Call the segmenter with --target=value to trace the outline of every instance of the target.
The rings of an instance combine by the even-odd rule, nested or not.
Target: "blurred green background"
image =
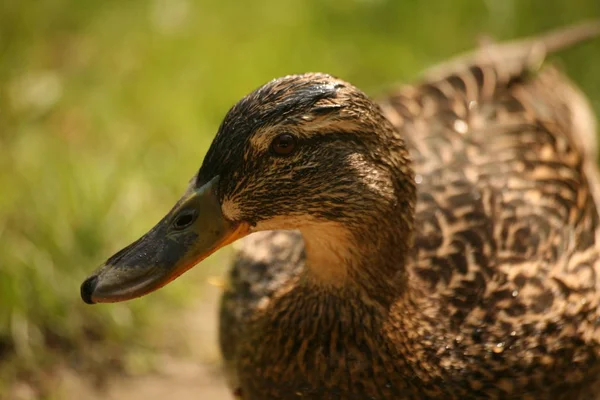
[[[475,45],[482,34],[501,40],[532,34],[600,15],[599,0],[509,0],[465,1],[319,0],[301,1],[166,0],[3,0],[0,4],[0,398],[85,398],[61,387],[61,371],[72,371],[92,388],[111,381],[112,375],[133,376],[152,372],[162,359],[157,354],[187,354],[185,348],[199,338],[185,336],[188,322],[180,310],[197,310],[198,324],[214,327],[214,315],[194,308],[207,287],[207,277],[221,275],[228,262],[226,250],[157,294],[124,304],[87,307],[79,300],[79,285],[84,277],[108,256],[150,228],[175,201],[197,169],[224,113],[243,95],[271,78],[291,73],[318,71],[332,73],[376,95],[395,83],[416,78],[420,70]],[[600,40],[561,53],[555,60],[579,84],[600,112]]]

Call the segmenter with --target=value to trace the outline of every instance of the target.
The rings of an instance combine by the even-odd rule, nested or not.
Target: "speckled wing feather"
[[[598,216],[594,193],[598,184],[594,156],[596,147],[594,117],[583,95],[554,68],[532,69],[530,50],[536,48],[544,54],[545,42],[521,41],[522,47],[513,44],[493,46],[435,69],[422,84],[403,88],[381,104],[389,119],[403,132],[411,150],[418,186],[415,241],[408,268],[414,281],[413,287],[420,287],[427,299],[437,298],[439,307],[426,311],[432,322],[431,330],[445,343],[453,343],[447,351],[456,354],[455,365],[460,370],[466,362],[476,363],[491,375],[479,377],[482,386],[505,378],[506,391],[510,391],[512,378],[529,377],[531,388],[552,387],[556,390],[556,374],[560,375],[565,385],[586,375],[596,366],[600,349],[600,296],[597,238]]]
[[[540,68],[546,54],[598,33],[598,25],[583,25],[571,30],[517,42],[489,46],[428,70],[422,84],[403,87],[379,102],[383,111],[409,144],[418,183],[418,198],[414,244],[407,270],[426,298],[439,298],[440,307],[425,311],[436,324],[436,333],[455,343],[458,367],[470,350],[476,357],[470,360],[497,372],[507,365],[515,370],[506,376],[523,374],[546,380],[549,374],[530,370],[542,363],[566,380],[577,379],[584,369],[593,365],[600,350],[600,296],[597,240],[598,216],[595,199],[598,183],[594,158],[596,150],[594,118],[584,97],[553,67]],[[304,263],[304,249],[300,234],[293,232],[271,232],[252,235],[243,242],[221,305],[221,345],[227,366],[235,358],[235,348],[246,317],[278,288],[297,276]],[[492,356],[514,345],[520,358],[500,361]],[[566,327],[559,336],[551,333],[558,325]],[[233,372],[231,386],[237,385]]]

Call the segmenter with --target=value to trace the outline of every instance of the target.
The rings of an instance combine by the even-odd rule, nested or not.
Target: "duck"
[[[547,55],[600,35],[600,21],[593,21],[514,41],[484,44],[470,52],[428,69],[415,83],[399,85],[375,100],[350,83],[327,74],[309,73],[276,78],[242,98],[225,116],[201,166],[174,207],[146,234],[108,259],[81,284],[80,295],[87,304],[132,300],[161,288],[217,250],[235,242],[237,253],[221,297],[219,336],[227,379],[236,397],[245,400],[298,399],[600,399],[600,285],[599,228],[600,182],[596,165],[596,118],[585,95],[560,69],[546,62]]]

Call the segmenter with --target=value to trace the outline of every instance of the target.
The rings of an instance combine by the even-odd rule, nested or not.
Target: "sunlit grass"
[[[56,344],[98,366],[124,354],[123,349],[140,348],[144,335],[160,326],[163,314],[196,295],[195,284],[206,275],[203,268],[151,297],[124,304],[88,307],[79,300],[79,283],[98,263],[151,227],[174,202],[198,167],[222,116],[233,103],[250,90],[275,76],[308,71],[321,71],[335,74],[375,94],[393,83],[414,78],[420,69],[475,45],[477,35],[487,33],[498,39],[533,33],[600,14],[600,3],[596,0],[569,2],[500,0],[448,2],[443,0],[425,2],[372,0],[351,1],[313,0],[308,2],[159,0],[144,2],[49,0],[33,2],[10,0],[0,6],[0,358],[11,354],[17,368],[1,364],[4,379],[0,389],[25,371],[35,374],[42,365],[52,365],[56,357],[45,349]],[[600,108],[600,46],[598,42],[565,53],[561,63]]]

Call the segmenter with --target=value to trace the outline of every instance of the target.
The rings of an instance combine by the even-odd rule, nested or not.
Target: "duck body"
[[[388,276],[388,283],[395,288],[392,298],[379,301],[347,288],[317,290],[306,276],[306,251],[302,233],[287,231],[260,232],[243,240],[221,306],[221,345],[232,386],[239,387],[242,399],[464,399],[491,398],[558,399],[595,398],[600,376],[600,304],[598,252],[598,212],[594,194],[597,184],[595,161],[594,117],[581,93],[555,69],[548,66],[530,76],[534,46],[522,47],[499,46],[433,69],[422,84],[403,87],[378,102],[384,114],[408,145],[415,180],[414,235],[405,260],[397,259],[398,274]],[[391,228],[399,216],[387,215]],[[386,230],[387,223],[372,229]]]

